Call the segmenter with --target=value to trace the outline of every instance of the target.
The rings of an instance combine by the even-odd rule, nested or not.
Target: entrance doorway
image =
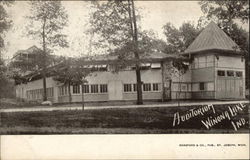
[[[220,98],[224,99],[228,99],[228,98],[232,99],[243,98],[243,80],[241,79],[235,79],[231,78],[233,79],[218,79],[217,82],[217,90],[216,97],[220,99]]]

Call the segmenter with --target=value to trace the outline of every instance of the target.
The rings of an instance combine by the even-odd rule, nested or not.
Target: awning
[[[142,63],[141,66],[144,67],[148,67],[152,64],[148,63]]]
[[[151,68],[161,68],[161,64],[159,63],[152,63],[151,66]]]

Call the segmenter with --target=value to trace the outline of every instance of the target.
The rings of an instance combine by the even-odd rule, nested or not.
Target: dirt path
[[[169,103],[153,104],[137,105],[133,105],[115,106],[87,106],[83,108],[86,110],[100,109],[119,108],[135,108],[142,107],[140,108],[151,107],[172,107],[185,106],[204,105],[209,105],[214,104],[212,105],[221,104],[233,104],[244,103],[248,103],[250,102],[246,100],[243,100],[239,101],[220,101],[196,102],[181,102],[178,106],[178,103]],[[3,112],[27,112],[46,111],[65,110],[82,110],[82,108],[81,104],[77,104],[74,106],[67,106],[63,107],[59,106],[55,107],[56,106],[46,107],[40,106],[33,108],[14,108],[4,109],[0,109],[0,113]]]

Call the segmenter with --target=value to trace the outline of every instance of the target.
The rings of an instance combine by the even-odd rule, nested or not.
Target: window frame
[[[90,86],[87,84],[83,84],[82,87],[82,93],[86,94],[90,93]],[[87,92],[84,91],[88,90],[87,91]]]
[[[98,84],[91,84],[90,87],[90,93],[95,94],[99,93],[99,89]],[[95,91],[97,92],[93,92],[93,90]]]
[[[100,84],[100,93],[108,93],[108,85],[106,84]]]
[[[123,92],[125,93],[129,93],[133,91],[132,86],[132,84],[125,83],[127,84],[123,84]]]
[[[133,85],[133,92],[137,92],[137,83],[136,83],[134,84]]]
[[[158,83],[153,83],[152,86],[152,91],[155,91],[156,92],[160,91],[160,84]]]
[[[81,93],[80,89],[80,85],[73,85],[72,90],[72,94],[80,94]],[[76,91],[78,92],[75,92]]]
[[[199,90],[201,91],[205,91],[205,82],[200,82],[199,85]]]
[[[143,90],[144,92],[148,92],[152,91],[151,88],[151,83],[143,83]]]
[[[225,77],[226,75],[226,71],[224,70],[217,70],[217,76],[221,77]],[[219,71],[220,73],[224,73],[224,75],[219,75]]]
[[[226,73],[227,77],[235,77],[235,72],[232,70],[227,70]],[[229,74],[230,72],[234,74],[231,75]]]
[[[235,77],[240,78],[244,77],[243,76],[243,72],[241,71],[235,71]],[[237,73],[240,73],[240,75],[239,77]]]

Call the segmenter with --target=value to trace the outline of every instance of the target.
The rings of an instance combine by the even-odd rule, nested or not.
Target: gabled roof
[[[184,54],[186,54],[190,53],[190,54],[208,50],[214,50],[229,51],[234,52],[236,53],[240,51],[240,49],[238,45],[221,29],[212,21],[206,27],[196,38],[191,44],[185,51]]]
[[[28,55],[34,54],[34,56],[37,52],[41,51],[43,51],[34,45],[33,46],[25,50],[19,50],[16,52],[12,58],[12,59],[16,59],[14,58],[18,56],[21,54],[30,54]]]
[[[37,47],[38,46],[33,45],[33,46],[25,50],[20,50],[16,52],[20,53],[31,54],[35,54],[35,52],[40,51],[42,50]]]

